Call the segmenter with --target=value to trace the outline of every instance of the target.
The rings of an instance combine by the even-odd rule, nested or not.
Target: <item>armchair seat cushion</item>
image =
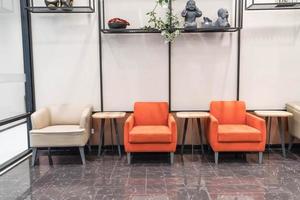
[[[85,129],[79,127],[81,126],[78,125],[56,125],[52,126],[49,126],[41,129],[31,130],[30,133],[33,134],[59,134],[70,135],[83,134],[85,130]]]
[[[254,128],[247,125],[241,124],[242,125],[236,124],[232,125],[228,124],[230,125],[219,125],[218,128],[218,141],[221,142],[261,142],[262,140],[262,134],[259,130]]]
[[[171,143],[172,141],[172,134],[170,128],[167,126],[159,126],[155,125],[157,126],[135,126],[129,133],[129,142],[132,143],[144,143],[142,144],[149,143]]]

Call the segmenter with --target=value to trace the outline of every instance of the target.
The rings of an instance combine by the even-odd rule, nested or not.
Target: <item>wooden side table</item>
[[[110,121],[111,134],[112,136],[112,124],[114,124],[115,131],[116,133],[116,138],[118,147],[118,151],[120,158],[121,156],[121,151],[119,134],[117,126],[117,121],[116,119],[124,118],[126,114],[125,112],[99,112],[92,115],[93,120],[94,119],[100,119],[100,127],[99,125],[100,131],[100,138],[98,148],[98,156],[100,156],[102,150],[102,146],[104,146],[104,129],[105,121],[108,120]]]
[[[210,114],[206,112],[177,112],[176,114],[177,118],[181,118],[184,119],[183,135],[182,139],[181,154],[183,154],[184,147],[185,143],[186,134],[189,120],[191,120],[196,119],[198,127],[201,146],[202,155],[204,155],[203,137],[204,131],[204,125],[201,125],[201,119],[209,118]]]
[[[285,126],[284,119],[289,117],[293,116],[293,114],[289,112],[285,111],[254,111],[254,113],[258,116],[265,118],[267,123],[268,142],[268,148],[270,151],[270,144],[271,126],[272,118],[276,118],[278,122],[278,126],[280,135],[282,150],[283,157],[286,157],[285,142],[284,131],[285,133]]]

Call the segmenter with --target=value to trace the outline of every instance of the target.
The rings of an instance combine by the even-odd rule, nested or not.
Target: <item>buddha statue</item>
[[[185,18],[185,21],[184,26],[185,30],[193,30],[197,29],[196,17],[197,18],[202,16],[202,12],[196,6],[196,4],[194,0],[188,0],[188,2],[186,4],[186,8],[182,11],[181,16]]]
[[[228,10],[221,8],[218,11],[218,18],[215,23],[214,25],[217,27],[230,27],[230,25],[228,21],[228,19],[229,15]]]

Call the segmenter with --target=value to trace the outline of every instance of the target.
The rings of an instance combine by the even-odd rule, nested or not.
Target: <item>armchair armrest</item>
[[[262,135],[262,142],[265,143],[266,141],[266,125],[265,120],[252,114],[248,113],[246,113],[246,123],[247,125],[257,129],[260,130],[260,131]]]
[[[296,109],[289,106],[287,106],[287,111],[292,113],[293,115],[293,117],[289,117],[288,120],[288,128],[289,134],[298,138],[300,138],[300,111]]]
[[[44,128],[50,125],[51,123],[50,118],[50,114],[48,109],[46,108],[42,108],[35,112],[31,115],[31,120],[32,128],[33,130],[40,129]]]
[[[214,149],[215,144],[219,143],[218,142],[218,138],[217,138],[219,122],[218,121],[213,115],[210,115],[209,120],[209,124],[207,134],[207,139],[212,148]]]
[[[247,125],[257,129],[261,131],[265,136],[266,133],[266,127],[265,120],[252,114],[248,113],[246,113],[246,123]]]
[[[172,141],[173,143],[177,143],[177,125],[175,120],[172,114],[169,114],[168,123],[168,127],[170,128],[172,135]]]
[[[134,120],[134,114],[131,114],[126,120],[124,126],[124,145],[125,145],[129,143],[129,133],[134,126],[135,121]]]
[[[90,134],[91,124],[91,119],[92,107],[90,106],[86,108],[85,108],[82,113],[80,119],[80,128],[84,128],[88,134],[89,132]]]

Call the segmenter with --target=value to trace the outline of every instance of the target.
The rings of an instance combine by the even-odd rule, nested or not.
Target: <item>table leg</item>
[[[278,125],[281,141],[282,151],[283,157],[286,157],[285,144],[285,127],[284,123],[283,118],[279,117],[277,118],[278,120]]]
[[[190,136],[191,138],[192,152],[192,157],[194,154],[194,136],[193,132],[194,132],[193,130],[194,126],[194,120],[192,117],[191,122],[191,128],[190,132],[191,132]]]
[[[183,154],[184,147],[186,135],[188,123],[188,118],[185,118],[184,121],[183,134],[181,146],[181,154]]]
[[[201,147],[202,155],[204,155],[204,151],[203,140],[203,132],[204,132],[202,128],[200,119],[198,117],[197,119],[198,128],[199,132],[199,135]]]
[[[113,153],[114,149],[114,146],[113,148],[114,143],[113,138],[113,126],[112,125],[113,121],[112,123],[113,119],[109,119],[110,123],[111,139],[111,148]]]
[[[267,117],[266,119],[267,123],[267,127],[268,141],[268,151],[272,150],[271,149],[270,146],[271,132],[272,121],[272,117]]]
[[[117,124],[117,120],[115,119],[113,119],[115,129],[116,135],[116,137],[118,148],[119,157],[121,157],[121,152],[120,141],[118,129]]]
[[[100,137],[99,141],[98,150],[98,156],[100,156],[102,148],[103,145],[104,147],[104,131],[105,119],[100,119],[100,128],[99,126],[100,130],[100,134],[99,138]]]

